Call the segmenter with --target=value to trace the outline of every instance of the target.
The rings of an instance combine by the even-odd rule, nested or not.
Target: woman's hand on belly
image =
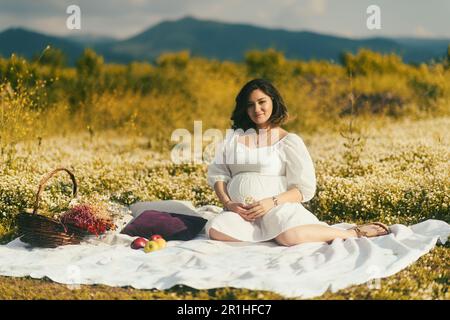
[[[263,199],[255,202],[251,204],[246,206],[247,211],[246,216],[249,219],[253,221],[258,218],[262,217],[264,215],[271,209],[275,206],[273,201],[272,198],[265,198]]]
[[[244,220],[249,221],[249,222],[254,221],[254,219],[250,219],[247,217],[248,213],[247,207],[249,206],[239,202],[228,202],[226,206],[226,209],[235,213],[236,213],[241,216]]]

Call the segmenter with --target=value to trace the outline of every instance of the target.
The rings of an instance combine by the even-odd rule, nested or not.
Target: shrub
[[[375,73],[383,74],[396,73],[401,73],[406,71],[406,67],[399,56],[393,53],[389,54],[381,54],[365,49],[360,49],[356,55],[349,53],[344,53],[342,59],[343,64],[347,71],[347,73],[355,76],[362,75],[366,76]]]

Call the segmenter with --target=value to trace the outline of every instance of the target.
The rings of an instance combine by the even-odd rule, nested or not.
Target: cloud
[[[57,34],[66,34],[70,32],[60,27],[60,21],[67,19],[66,9],[68,5],[75,4],[80,5],[82,18],[82,33],[109,35],[122,38],[133,35],[162,21],[177,19],[188,15],[203,19],[234,23],[250,24],[265,27],[292,30],[309,30],[324,33],[349,35],[349,29],[357,36],[371,35],[365,26],[365,10],[372,2],[368,0],[350,0],[342,1],[312,0],[148,0],[0,0],[0,30],[13,26],[25,26],[34,30]],[[424,37],[437,36],[450,37],[448,25],[448,14],[450,10],[450,2],[446,0],[433,0],[433,6],[426,2],[411,2],[408,6],[389,0],[376,0],[383,10],[383,34],[393,36],[400,35],[412,35]]]
[[[419,25],[415,27],[414,31],[414,35],[418,36],[419,37],[434,37],[435,35],[431,32],[429,31],[421,25]]]
[[[313,15],[320,16],[325,14],[327,6],[326,0],[310,0],[308,3],[308,8],[311,14]]]

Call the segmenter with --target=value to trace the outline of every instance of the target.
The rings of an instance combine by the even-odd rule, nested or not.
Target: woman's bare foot
[[[390,232],[389,228],[385,225],[381,223],[377,222],[373,222],[375,223],[370,223],[358,226],[352,228],[347,230],[347,231],[351,233],[353,237],[375,237],[385,235],[390,233]]]

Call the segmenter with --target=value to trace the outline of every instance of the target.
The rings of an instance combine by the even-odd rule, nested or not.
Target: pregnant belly
[[[227,185],[227,191],[232,201],[237,202],[246,203],[246,198],[250,198],[254,201],[258,201],[264,198],[275,196],[287,190],[286,183],[286,176],[262,175],[259,173],[252,173],[248,172],[235,175]]]

